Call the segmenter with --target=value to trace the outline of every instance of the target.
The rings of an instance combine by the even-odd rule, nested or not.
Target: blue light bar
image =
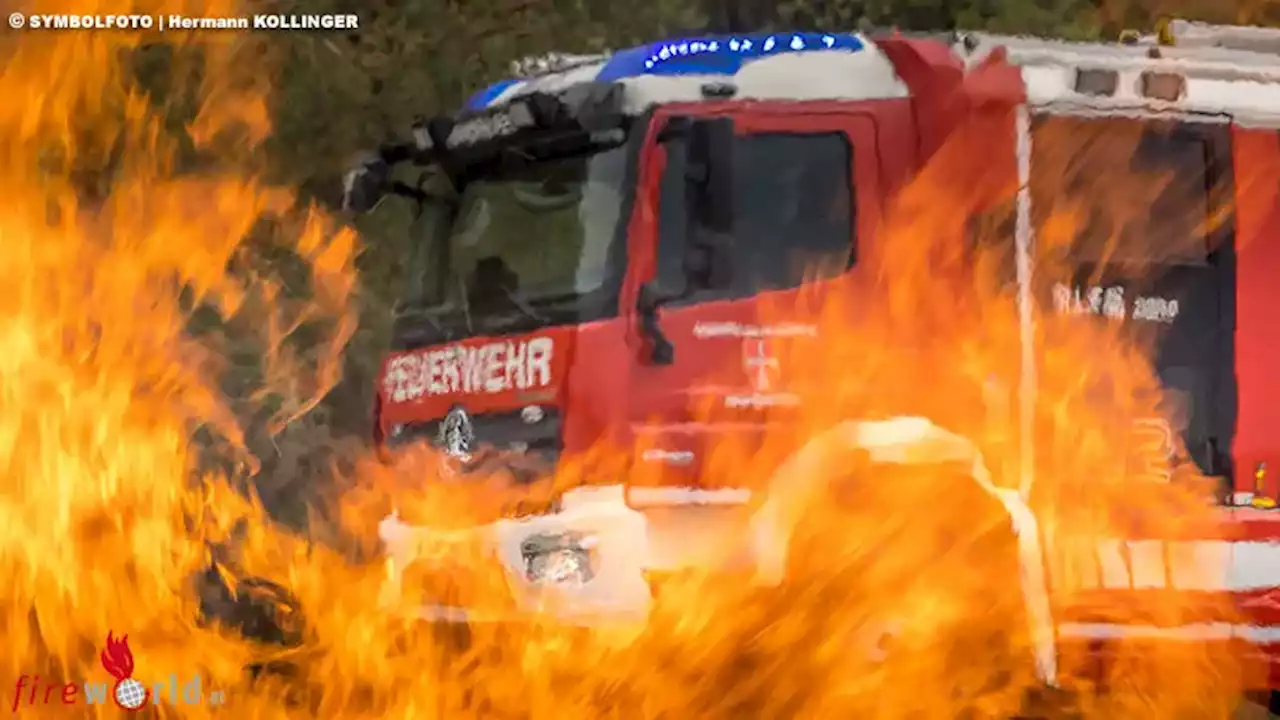
[[[644,75],[670,76],[691,75],[709,75],[732,76],[750,61],[777,55],[821,51],[859,52],[865,48],[862,40],[854,34],[845,33],[784,32],[780,33],[752,33],[729,36],[713,36],[657,42],[614,53],[592,80],[600,82],[614,82],[622,79]],[[491,106],[504,92],[526,79],[514,78],[497,82],[474,94],[463,106],[467,111],[477,111]]]
[[[505,91],[520,81],[519,79],[511,78],[496,82],[472,95],[464,105],[464,109],[470,111],[478,111],[487,107]]]
[[[801,33],[753,33],[733,36],[718,36],[660,42],[623,51],[613,55],[597,76],[597,81],[612,81],[640,75],[676,76],[681,75],[735,75],[749,61],[769,56],[817,51],[836,51],[855,52],[865,49],[862,40],[851,34]]]

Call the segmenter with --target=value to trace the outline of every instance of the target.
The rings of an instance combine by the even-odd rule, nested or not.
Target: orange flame
[[[1010,118],[999,112],[959,134],[897,198],[851,278],[813,286],[798,307],[772,308],[790,321],[812,324],[820,341],[777,345],[800,405],[776,412],[764,439],[728,439],[713,448],[703,485],[745,487],[771,499],[743,508],[705,508],[647,518],[655,537],[667,533],[700,559],[694,568],[653,579],[658,594],[642,626],[584,630],[536,613],[518,625],[421,623],[413,613],[441,594],[482,618],[503,616],[519,603],[485,527],[557,508],[569,487],[654,480],[630,465],[630,448],[602,444],[531,488],[502,476],[443,479],[431,454],[416,450],[391,469],[357,453],[330,519],[317,511],[306,535],[284,529],[241,486],[245,473],[206,460],[226,453],[253,470],[238,412],[248,405],[288,442],[329,443],[306,427],[304,414],[333,385],[353,327],[355,235],[256,177],[252,155],[267,133],[258,36],[166,33],[170,84],[203,100],[186,129],[132,75],[142,35],[97,33],[28,34],[3,47],[0,113],[0,347],[0,571],[6,579],[0,626],[12,649],[0,661],[5,676],[85,677],[112,618],[139,617],[148,666],[172,668],[226,692],[226,706],[184,705],[183,716],[508,718],[689,717],[1008,717],[1024,711],[1092,717],[1225,717],[1241,688],[1248,664],[1232,646],[1116,640],[1099,668],[1093,648],[1061,647],[1058,688],[1042,686],[1044,621],[1084,607],[1096,620],[1167,625],[1232,616],[1228,600],[1159,589],[1130,597],[1098,597],[1087,581],[1099,539],[1190,536],[1216,521],[1203,501],[1203,477],[1181,486],[1136,482],[1117,471],[1116,431],[1133,416],[1160,415],[1160,387],[1142,351],[1109,326],[1035,310],[1037,396],[1028,433],[1018,420],[1022,318],[1005,274],[1010,260],[992,237],[969,242],[959,219],[984,216],[993,230],[1016,187],[987,148],[1008,147]],[[392,508],[423,526],[401,596],[386,596],[388,564],[372,527]],[[869,449],[866,424],[906,416],[917,433],[896,463]],[[1079,224],[1072,205],[1042,217],[1037,261],[1054,277],[1053,257]],[[233,3],[139,4],[139,11],[236,16]],[[768,585],[738,561],[762,546],[789,582]],[[224,374],[233,355],[265,358],[257,377]],[[299,267],[296,279],[268,273],[261,255],[288,256]],[[1108,208],[1111,228],[1141,219],[1146,207]],[[1039,143],[1068,157],[1076,150],[1067,137]],[[720,420],[723,408],[691,407],[695,419]],[[102,665],[131,670],[131,662],[103,650]],[[611,530],[636,520],[614,505]],[[1029,488],[1022,483],[1026,457],[1037,471]],[[320,342],[296,340],[300,327],[322,335]]]

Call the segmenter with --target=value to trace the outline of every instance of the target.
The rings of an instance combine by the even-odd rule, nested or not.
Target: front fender
[[[873,463],[923,465],[960,462],[968,464],[970,479],[999,502],[1008,514],[1017,543],[1021,587],[1034,647],[1036,666],[1041,680],[1052,685],[1057,679],[1057,656],[1044,560],[1036,517],[1016,490],[996,487],[980,450],[971,440],[941,427],[923,417],[900,417],[881,421],[846,421],[815,437],[780,465],[766,485],[766,499],[750,520],[751,540],[758,564],[759,581],[775,585],[784,581],[791,536],[803,512],[827,492],[832,469],[850,449],[866,451]]]

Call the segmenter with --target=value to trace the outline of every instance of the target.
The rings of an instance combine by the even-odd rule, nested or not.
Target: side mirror
[[[391,190],[390,167],[380,156],[372,155],[361,159],[358,164],[344,175],[342,209],[361,214],[372,211]]]
[[[689,189],[691,218],[698,226],[716,233],[731,233],[733,228],[733,145],[735,137],[734,122],[729,118],[700,118],[692,121],[688,129],[687,156],[687,178]]]

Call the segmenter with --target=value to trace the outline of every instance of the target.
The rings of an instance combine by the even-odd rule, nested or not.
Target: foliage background
[[[1175,5],[1157,0],[651,0],[635,3],[616,0],[363,0],[357,5],[336,0],[249,0],[251,11],[301,13],[357,12],[361,22],[358,31],[274,33],[254,41],[271,71],[276,133],[263,150],[273,180],[301,189],[304,198],[336,208],[341,175],[356,154],[406,132],[415,117],[454,111],[472,91],[508,75],[511,61],[548,52],[598,52],[695,32],[767,29],[843,29],[895,26],[904,30],[972,29],[1078,38],[1114,38],[1123,27],[1150,31],[1160,15],[1239,23],[1278,24],[1280,13],[1272,3],[1255,0],[1182,0]],[[362,255],[361,325],[348,354],[343,380],[314,412],[273,435],[259,417],[246,417],[251,449],[263,466],[252,481],[266,505],[287,521],[301,524],[329,465],[351,456],[369,434],[373,387],[381,351],[386,345],[393,305],[403,285],[410,215],[404,203],[384,203],[373,215],[354,219],[367,246]]]

